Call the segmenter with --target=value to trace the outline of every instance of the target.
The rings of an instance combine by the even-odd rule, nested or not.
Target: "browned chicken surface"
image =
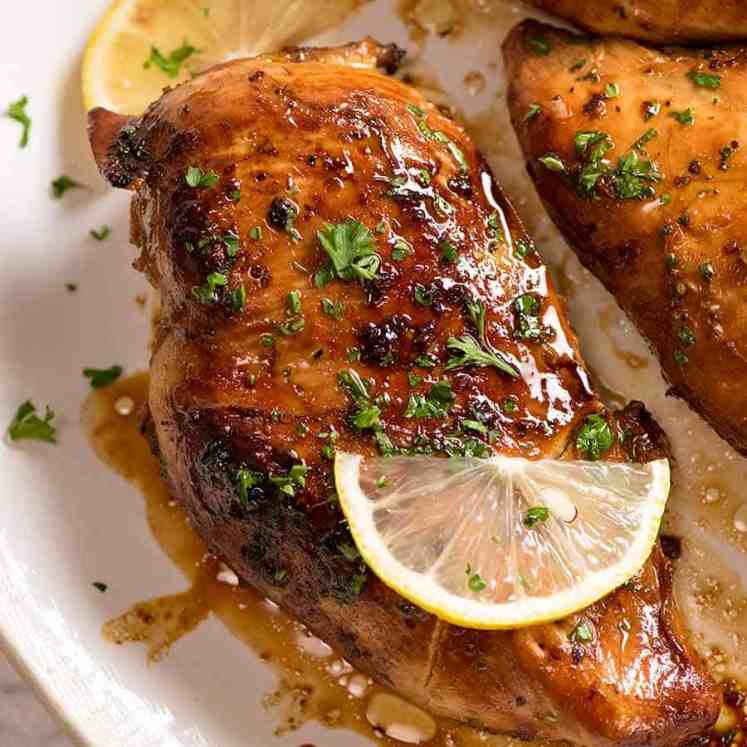
[[[677,745],[715,720],[720,694],[687,642],[672,594],[669,564],[658,549],[637,577],[578,616],[517,632],[471,631],[448,625],[408,603],[370,574],[357,556],[334,497],[331,463],[335,447],[361,453],[508,454],[581,457],[575,439],[591,413],[605,419],[617,440],[606,458],[648,460],[666,453],[665,439],[640,404],[609,415],[591,391],[573,338],[545,269],[515,214],[464,131],[411,89],[373,69],[396,64],[397,51],[367,42],[338,50],[309,50],[224,64],[167,93],[139,119],[125,120],[100,109],[91,113],[92,144],[103,172],[113,185],[133,189],[132,238],[142,251],[138,264],[159,291],[164,305],[152,363],[150,402],[152,435],[174,493],[183,501],[198,532],[242,577],[292,613],[354,665],[434,713],[498,732],[564,738],[591,745]],[[592,640],[580,642],[570,634],[583,619],[593,630]],[[465,420],[479,421],[485,428],[465,428]]]
[[[578,38],[531,22],[514,30],[503,48],[511,84],[508,106],[538,192],[555,221],[584,264],[601,279],[650,342],[673,389],[739,450],[747,453],[747,256],[744,252],[747,161],[739,145],[747,141],[747,50],[740,48],[656,51],[625,40],[603,39],[579,44]],[[530,50],[538,36],[549,46],[549,54],[537,56]]]
[[[656,42],[669,43],[734,40],[747,37],[747,4],[742,0],[530,0],[537,6],[593,32],[609,35],[618,35]]]

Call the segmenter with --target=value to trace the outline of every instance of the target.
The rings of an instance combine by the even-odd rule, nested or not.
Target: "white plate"
[[[24,398],[51,405],[59,413],[60,445],[0,443],[0,634],[7,650],[82,742],[108,747],[276,745],[315,742],[331,746],[364,742],[348,732],[325,732],[313,723],[286,738],[273,737],[274,721],[261,706],[261,696],[275,684],[275,675],[213,619],[181,641],[163,663],[148,667],[141,647],[115,647],[101,639],[100,624],[140,599],[184,589],[185,581],[156,546],[146,525],[142,502],[130,487],[101,464],[92,453],[78,424],[80,404],[89,389],[80,369],[122,363],[130,370],[146,366],[147,317],[133,301],[146,282],[129,267],[135,252],[128,244],[128,195],[109,190],[97,176],[89,154],[78,82],[82,47],[107,0],[78,0],[73,4],[50,1],[10,3],[3,16],[5,31],[0,49],[0,107],[26,93],[33,122],[29,148],[18,150],[19,125],[1,118],[0,245],[0,426],[4,427]],[[674,439],[681,466],[673,502],[675,526],[682,527],[681,509],[690,503],[700,507],[699,493],[708,482],[705,466],[714,465],[725,495],[719,503],[727,518],[737,505],[738,486],[747,473],[744,461],[736,456],[681,404],[667,400],[657,370],[639,339],[595,281],[569,257],[543,215],[528,184],[501,101],[499,40],[521,11],[505,1],[495,24],[481,23],[466,40],[428,39],[419,64],[426,77],[452,94],[473,123],[492,109],[498,127],[476,131],[495,169],[555,265],[565,260],[564,270],[583,291],[571,297],[572,316],[582,332],[586,355],[608,385],[628,396],[646,399]],[[392,11],[395,0],[376,0],[327,41],[348,40],[368,33],[416,49]],[[722,521],[707,513],[700,540],[728,547],[724,564],[743,576],[732,585],[735,598],[745,593],[744,540],[732,533],[707,532]],[[63,172],[92,186],[54,202],[49,196],[49,181]],[[692,624],[708,631],[698,642],[704,651],[716,640],[728,651],[727,631],[703,623],[684,598]],[[689,588],[698,581],[700,543],[686,543],[685,571],[679,574]],[[632,377],[612,353],[613,345],[648,359],[648,368]],[[477,68],[487,73],[485,90],[471,96],[463,77]],[[90,228],[111,224],[113,236],[103,243],[87,237]],[[110,587],[101,595],[90,583],[101,580]],[[78,283],[77,293],[67,293],[65,282]],[[603,330],[597,316],[600,307],[607,316]],[[698,519],[709,509],[690,509]]]

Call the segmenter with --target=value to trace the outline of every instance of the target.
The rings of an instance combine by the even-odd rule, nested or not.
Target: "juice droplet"
[[[402,699],[389,693],[376,693],[369,702],[366,712],[366,718],[373,726],[383,731],[387,736],[400,741],[412,744],[417,744],[431,740],[435,736],[437,729],[436,724],[432,716]]]
[[[747,503],[744,503],[736,512],[733,520],[735,529],[740,532],[747,533]]]

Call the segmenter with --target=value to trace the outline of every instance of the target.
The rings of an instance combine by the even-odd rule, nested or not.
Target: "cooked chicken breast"
[[[607,457],[647,460],[663,455],[664,437],[639,404],[609,416],[594,395],[558,299],[528,236],[465,132],[408,87],[375,71],[374,64],[394,65],[397,51],[366,42],[339,50],[305,50],[224,64],[167,93],[139,119],[125,120],[100,109],[91,113],[92,144],[103,172],[113,185],[134,190],[131,236],[142,252],[137,264],[162,294],[162,315],[152,362],[150,401],[152,435],[173,492],[184,503],[199,534],[241,577],[287,609],[358,668],[432,712],[495,731],[569,739],[586,744],[676,744],[713,722],[720,694],[688,644],[672,596],[669,565],[658,550],[636,578],[580,615],[553,624],[510,632],[469,631],[445,624],[402,599],[371,575],[351,551],[352,542],[335,501],[330,459],[335,447],[357,452],[508,453],[531,457],[575,455],[574,435],[591,412],[606,416],[618,441]],[[412,418],[404,414],[411,393],[427,395],[434,381],[447,381],[455,399],[449,417]],[[466,335],[493,358],[491,366],[444,369],[449,337]],[[480,434],[467,438],[458,425],[463,417],[477,418],[495,432],[492,445]],[[568,636],[582,618],[594,627],[593,641],[574,643]],[[364,406],[353,396],[358,374],[373,398]]]
[[[747,392],[742,384],[747,376],[747,255],[743,254],[747,161],[739,146],[747,140],[747,50],[740,48],[656,51],[625,40],[603,39],[580,43],[577,37],[534,23],[521,24],[503,46],[510,85],[509,102],[512,119],[537,188],[552,217],[582,261],[610,290],[656,351],[673,394],[682,397],[737,449],[747,454]],[[540,36],[551,49],[548,55],[531,54],[532,40]]]
[[[741,0],[531,0],[535,5],[593,32],[609,35],[618,35],[662,43],[681,43],[704,41],[734,40],[747,36],[747,5]]]

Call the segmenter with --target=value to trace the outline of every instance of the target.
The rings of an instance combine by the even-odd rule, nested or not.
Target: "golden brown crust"
[[[143,253],[139,262],[163,297],[161,330],[152,364],[150,403],[156,440],[175,494],[184,502],[199,533],[244,578],[297,616],[357,667],[438,714],[506,732],[574,739],[587,744],[672,743],[692,734],[715,717],[717,694],[697,659],[678,636],[662,636],[677,620],[658,554],[636,581],[588,610],[606,630],[598,643],[605,656],[576,651],[567,638],[576,618],[522,632],[473,632],[450,627],[404,601],[340,551],[350,539],[335,503],[328,450],[334,432],[337,446],[369,454],[377,449],[492,449],[531,456],[563,454],[586,416],[604,409],[590,391],[576,344],[550,282],[517,217],[464,132],[406,86],[366,69],[342,67],[338,51],[297,61],[262,58],[223,65],[163,96],[125,136],[123,152],[115,143],[102,170],[137,186],[132,216]],[[381,261],[376,280],[335,280],[319,288],[314,277],[328,262],[316,236],[325,223],[339,224],[351,217],[367,227]],[[486,308],[485,342],[517,370],[518,376],[492,367],[446,370],[449,336],[480,335],[466,304],[479,301]],[[411,418],[404,415],[411,393],[425,394],[436,380],[448,381],[455,398],[448,417]],[[337,377],[352,368],[364,377],[380,412],[378,428],[354,426],[357,407]],[[629,608],[634,624],[663,643],[656,649],[634,645],[621,654],[618,634],[608,636],[615,604]],[[628,412],[643,459],[654,457],[662,444],[659,433],[640,412]],[[538,301],[537,335],[523,334],[515,299],[528,292]],[[290,497],[274,488],[268,477],[287,478],[303,458],[308,472]],[[207,304],[192,293],[212,271],[226,274],[227,281]],[[623,672],[647,682],[648,692],[603,687],[602,680]],[[566,699],[562,679],[573,680],[581,667],[588,671],[573,697],[597,699],[591,709]],[[211,187],[187,187],[184,172],[192,164],[219,177]],[[261,475],[243,501],[236,484],[240,468]],[[459,423],[479,417],[491,432],[467,438]],[[287,325],[299,316],[287,299],[292,289],[299,290],[304,327]],[[538,639],[552,637],[551,666],[537,658]],[[232,310],[227,292],[246,287],[246,306]],[[324,313],[322,298],[345,307],[339,318]],[[698,697],[701,706],[685,713],[681,702]],[[231,258],[225,237],[232,235],[238,249]],[[433,368],[418,365],[418,356],[430,356]],[[288,223],[288,200],[298,214]]]
[[[747,9],[742,0],[595,0],[591,3],[580,0],[532,0],[536,6],[596,33],[607,35],[618,35],[662,43],[680,43],[737,40],[747,36]]]
[[[624,40],[599,40],[579,45],[577,39],[550,27],[527,23],[514,30],[503,48],[511,82],[509,98],[512,119],[527,160],[529,170],[546,207],[582,261],[604,282],[655,349],[673,392],[684,399],[741,452],[747,451],[747,393],[741,383],[747,373],[747,330],[743,312],[747,298],[747,269],[742,254],[745,197],[742,185],[747,166],[739,145],[747,139],[747,124],[742,112],[747,111],[747,49],[738,46],[720,49],[656,51]],[[637,152],[640,161],[654,163],[661,177],[643,185],[651,193],[636,199],[621,199],[612,178],[601,177],[591,197],[579,194],[579,170],[587,157],[576,152],[575,139],[580,132],[607,133],[615,147],[605,155],[614,168],[621,158]],[[552,51],[543,57],[526,53],[528,40],[539,35],[546,39]],[[569,173],[552,172],[538,160],[551,152],[567,162]],[[621,95],[609,99],[603,93],[610,82],[618,86]],[[536,116],[526,120],[526,111],[533,103],[542,108]],[[647,108],[656,102],[660,113],[647,118]],[[648,139],[644,146],[632,147],[643,136]],[[580,69],[572,69],[579,59],[586,60]]]

